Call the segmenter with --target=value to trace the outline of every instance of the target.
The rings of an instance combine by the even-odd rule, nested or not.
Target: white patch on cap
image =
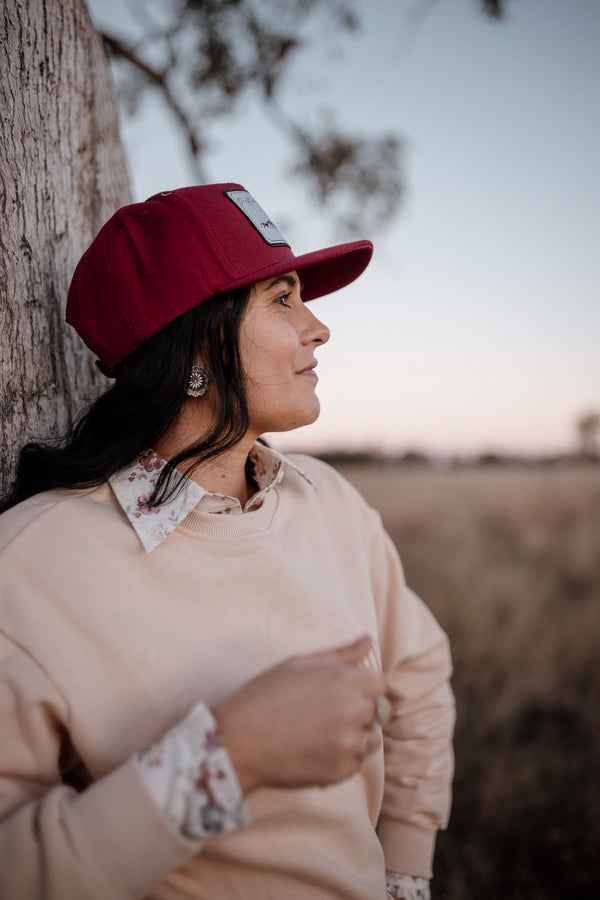
[[[255,199],[245,190],[233,190],[223,192],[229,197],[248,219],[267,243],[272,246],[290,246],[278,229]]]

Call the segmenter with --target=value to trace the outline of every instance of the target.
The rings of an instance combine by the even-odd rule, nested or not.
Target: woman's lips
[[[314,370],[316,367],[317,363],[313,362],[302,370],[299,371],[295,374],[311,377],[318,380],[318,376]]]

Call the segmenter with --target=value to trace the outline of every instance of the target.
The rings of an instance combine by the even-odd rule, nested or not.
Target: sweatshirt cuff
[[[400,873],[409,873],[414,876],[430,879],[433,873],[433,859],[437,832],[436,828],[428,829],[392,820],[380,820],[377,831],[384,852],[386,867],[388,871]]]

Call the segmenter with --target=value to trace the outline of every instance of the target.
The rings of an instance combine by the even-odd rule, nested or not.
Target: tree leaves
[[[326,201],[336,223],[344,233],[371,232],[391,220],[397,211],[403,194],[402,163],[402,144],[397,134],[352,135],[330,121],[326,128],[299,123],[282,99],[282,88],[290,74],[292,61],[304,50],[314,29],[306,28],[307,19],[319,16],[318,29],[327,16],[333,40],[361,28],[356,5],[343,0],[165,0],[145,0],[134,5],[139,28],[135,37],[103,33],[104,45],[118,66],[117,93],[127,112],[134,113],[138,98],[150,87],[157,89],[178,123],[200,174],[212,127],[221,116],[234,116],[239,105],[251,95],[258,96],[272,123],[288,137],[295,154],[290,171],[303,179],[318,202]],[[509,0],[475,0],[482,11],[494,20],[502,17]],[[414,17],[432,9],[437,0],[420,0],[407,14]]]
[[[395,135],[371,136],[351,135],[332,125],[325,130],[298,124],[280,100],[282,86],[290,71],[290,63],[305,45],[303,23],[310,14],[333,16],[336,40],[340,33],[356,30],[360,25],[354,8],[341,0],[305,0],[298,2],[263,0],[259,5],[251,0],[170,0],[155,11],[152,2],[137,7],[140,32],[136,39],[106,33],[102,35],[109,54],[120,66],[117,82],[118,96],[128,112],[134,112],[137,97],[150,86],[160,91],[163,100],[175,117],[186,138],[191,155],[200,163],[205,152],[211,127],[220,116],[235,115],[236,107],[252,92],[258,95],[274,125],[285,133],[296,153],[290,170],[305,180],[315,199],[332,201],[333,219],[344,233],[371,230],[390,220],[398,208],[402,192],[400,172],[401,143]]]

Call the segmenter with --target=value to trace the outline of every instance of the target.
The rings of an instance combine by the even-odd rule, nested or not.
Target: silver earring
[[[186,394],[193,397],[203,396],[207,391],[209,384],[209,377],[207,372],[202,366],[194,365],[191,370],[186,389]]]

